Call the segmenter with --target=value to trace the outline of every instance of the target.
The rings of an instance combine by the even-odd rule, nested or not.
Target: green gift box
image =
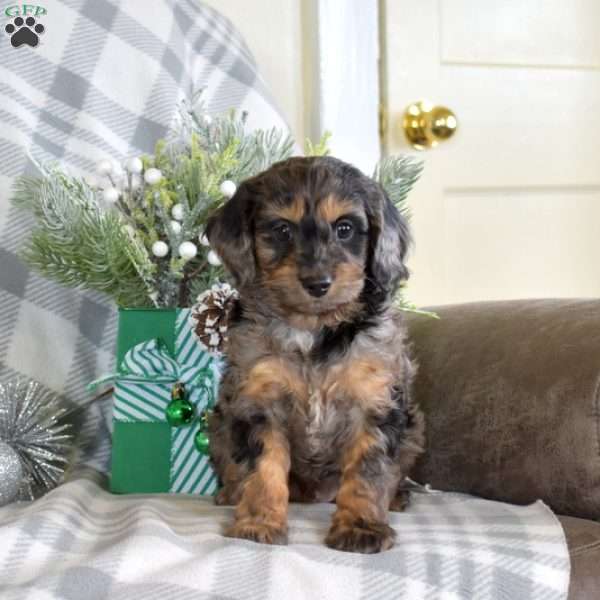
[[[201,427],[199,417],[204,409],[211,408],[216,396],[222,365],[220,358],[206,351],[194,335],[191,309],[120,309],[117,348],[118,372],[115,376],[113,423],[112,469],[110,483],[111,491],[115,493],[175,493],[214,494],[217,487],[217,480],[206,455],[197,449],[194,440]],[[172,399],[173,386],[183,383],[187,398],[194,408],[195,418],[187,425],[171,426],[167,418],[167,408]]]

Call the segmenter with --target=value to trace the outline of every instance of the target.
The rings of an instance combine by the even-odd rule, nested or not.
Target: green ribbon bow
[[[124,383],[171,383],[182,382],[186,387],[198,389],[206,395],[208,409],[214,405],[215,374],[210,365],[199,366],[200,362],[187,362],[179,363],[172,356],[165,344],[158,339],[152,339],[135,345],[126,353],[117,373],[112,373],[101,377],[92,382],[87,386],[88,390],[94,390],[100,385],[114,379]],[[200,357],[200,361],[204,362],[203,357]]]

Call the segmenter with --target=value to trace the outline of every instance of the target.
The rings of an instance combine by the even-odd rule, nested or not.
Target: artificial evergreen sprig
[[[410,211],[406,201],[408,194],[420,176],[423,169],[423,163],[415,157],[408,155],[403,156],[391,156],[383,158],[377,165],[372,176],[384,188],[390,199],[407,219],[410,219]],[[395,298],[395,303],[397,307],[404,311],[423,315],[434,318],[439,318],[436,313],[422,309],[406,298],[406,283],[399,288]]]
[[[376,181],[384,188],[390,199],[403,214],[407,217],[409,212],[406,203],[406,199],[408,194],[420,176],[423,169],[423,162],[411,155],[403,155],[399,156],[390,156],[382,158],[376,166],[372,177]]]
[[[119,304],[137,306],[148,294],[141,274],[151,275],[152,267],[139,247],[132,243],[118,215],[113,212],[101,210],[96,201],[95,192],[82,180],[73,178],[55,169],[41,167],[44,175],[42,179],[23,178],[16,181],[13,200],[16,205],[30,209],[37,222],[22,252],[24,259],[41,274],[67,286],[96,290],[114,297]]]
[[[318,142],[315,144],[308,138],[306,138],[305,143],[305,154],[308,156],[327,156],[330,154],[329,141],[332,135],[330,131],[325,131]]]

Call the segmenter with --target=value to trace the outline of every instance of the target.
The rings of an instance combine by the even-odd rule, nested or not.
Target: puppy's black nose
[[[303,287],[307,290],[309,294],[315,297],[321,297],[325,295],[331,286],[332,281],[330,276],[324,276],[326,277],[314,278],[306,278],[301,280]]]

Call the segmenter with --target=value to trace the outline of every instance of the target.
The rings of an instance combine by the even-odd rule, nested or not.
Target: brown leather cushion
[[[570,517],[558,516],[563,527],[566,537],[571,559],[571,575],[568,600],[598,600],[600,596],[600,524],[592,521]]]
[[[434,308],[441,320],[412,315],[407,319],[419,368],[414,391],[427,416],[427,452],[417,465],[414,478],[435,488],[465,492],[512,503],[529,503],[540,497],[559,514],[600,519],[600,401],[598,392],[600,369],[600,300],[525,300],[521,301],[475,303]]]

